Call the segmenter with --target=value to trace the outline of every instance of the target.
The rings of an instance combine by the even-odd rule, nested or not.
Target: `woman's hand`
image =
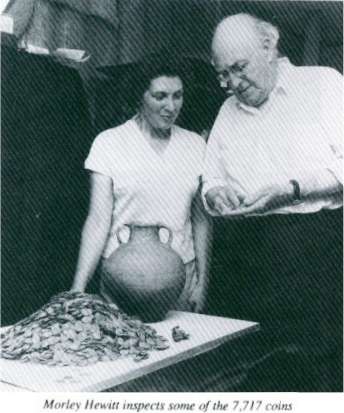
[[[71,292],[75,292],[84,293],[85,291],[85,287],[77,286],[79,285],[73,285],[76,283],[73,283],[73,284],[69,291]]]
[[[206,304],[207,292],[207,288],[199,282],[198,282],[191,295],[189,299],[189,301],[192,307],[192,311],[196,313],[201,313],[205,310]]]

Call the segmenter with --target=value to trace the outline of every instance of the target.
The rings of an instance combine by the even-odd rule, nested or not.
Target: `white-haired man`
[[[239,14],[225,18],[217,27],[212,42],[213,63],[222,86],[227,88],[234,94],[224,102],[211,132],[205,161],[203,193],[205,206],[212,215],[233,218],[221,221],[221,239],[215,252],[214,265],[226,267],[226,280],[213,278],[213,294],[217,293],[216,302],[218,312],[228,311],[229,315],[261,321],[261,351],[284,348],[297,357],[301,382],[291,384],[283,377],[286,389],[277,386],[277,390],[341,390],[342,346],[342,195],[343,186],[341,141],[343,136],[342,121],[342,75],[330,68],[293,66],[287,58],[279,58],[278,47],[279,34],[277,28],[248,14]],[[302,381],[307,376],[307,383]]]

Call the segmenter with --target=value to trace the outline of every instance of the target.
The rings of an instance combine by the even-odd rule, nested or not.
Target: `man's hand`
[[[245,199],[243,203],[246,208],[246,214],[255,213],[262,213],[287,205],[291,204],[293,197],[293,186],[289,182],[284,185],[273,185],[263,188]]]
[[[240,191],[235,190],[228,186],[220,186],[212,188],[205,195],[206,200],[210,208],[214,211],[222,215],[233,210],[237,209],[245,198],[246,194]]]
[[[225,216],[247,216],[253,214],[261,214],[273,210],[282,206],[288,205],[292,202],[293,198],[293,186],[289,182],[283,185],[272,185],[261,189],[251,195],[246,196],[243,201],[241,207],[236,210],[226,212]]]

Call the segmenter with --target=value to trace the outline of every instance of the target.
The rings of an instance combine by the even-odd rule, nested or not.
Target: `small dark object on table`
[[[184,340],[189,339],[190,334],[187,333],[178,326],[177,326],[172,329],[172,337],[175,342],[178,342]]]

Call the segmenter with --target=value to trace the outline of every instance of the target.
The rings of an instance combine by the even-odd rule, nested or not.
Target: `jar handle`
[[[171,244],[173,240],[173,234],[170,228],[169,228],[165,226],[159,226],[159,232],[160,233],[161,228],[162,229],[167,230],[168,234],[168,238],[166,242],[167,245],[171,245]],[[159,238],[160,238],[160,234],[159,234]]]
[[[130,226],[126,224],[124,224],[124,225],[118,228],[116,232],[116,236],[119,243],[119,244],[128,243],[130,241],[132,233]],[[127,241],[125,242],[122,240],[120,235],[121,233],[125,228],[128,228],[129,232],[129,237]]]

